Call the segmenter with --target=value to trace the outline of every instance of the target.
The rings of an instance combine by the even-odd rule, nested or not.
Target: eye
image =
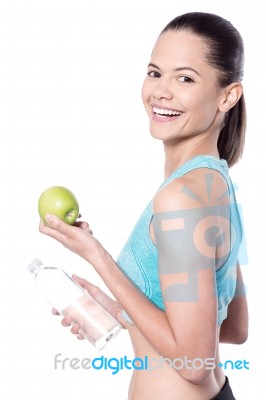
[[[187,76],[181,76],[177,79],[181,82],[186,83],[194,83],[195,81],[191,78]]]
[[[160,78],[161,76],[161,74],[157,71],[155,71],[151,70],[153,71],[148,71],[147,74],[149,77],[154,78]]]

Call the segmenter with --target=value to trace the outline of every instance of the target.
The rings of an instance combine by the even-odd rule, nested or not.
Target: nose
[[[173,94],[171,86],[171,83],[167,78],[161,77],[156,81],[156,83],[153,88],[152,92],[152,96],[156,99],[162,99],[164,98],[170,100],[168,99],[172,99],[173,95]]]

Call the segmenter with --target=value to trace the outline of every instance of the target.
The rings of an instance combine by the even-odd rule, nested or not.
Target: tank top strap
[[[181,177],[187,173],[195,169],[202,168],[206,168],[215,169],[219,171],[226,179],[228,175],[228,165],[225,159],[219,159],[213,156],[207,155],[200,155],[193,158],[185,163],[177,169],[168,177],[164,181],[160,186],[158,190],[162,189],[164,187],[175,179]]]

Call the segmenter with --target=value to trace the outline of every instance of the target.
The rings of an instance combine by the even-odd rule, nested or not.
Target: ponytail
[[[225,124],[220,133],[218,140],[218,149],[220,158],[225,159],[230,167],[237,163],[240,158],[241,158],[243,151],[245,139],[246,121],[246,109],[244,96],[243,94],[238,102],[228,113],[226,117]]]

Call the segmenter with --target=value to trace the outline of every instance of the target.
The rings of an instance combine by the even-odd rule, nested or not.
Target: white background
[[[1,205],[1,246],[0,311],[1,315],[0,366],[0,397],[7,399],[22,397],[28,400],[92,398],[126,400],[130,371],[123,371],[113,376],[110,371],[54,370],[53,361],[56,354],[61,352],[63,357],[93,358],[100,355],[86,341],[80,342],[65,329],[61,327],[59,318],[50,315],[50,308],[38,293],[33,280],[26,267],[33,258],[39,257],[47,264],[64,268],[70,273],[74,272],[106,288],[89,265],[54,241],[40,234],[38,228],[37,202],[41,192],[51,185],[66,185],[77,195],[84,219],[89,221],[96,237],[101,241],[112,255],[116,257],[136,219],[163,179],[163,146],[150,137],[145,113],[141,103],[140,92],[153,44],[162,28],[175,16],[190,11],[205,11],[217,13],[230,20],[242,34],[246,49],[246,61],[244,85],[248,111],[248,128],[245,152],[242,160],[230,173],[239,187],[238,197],[244,209],[249,256],[249,264],[242,268],[247,285],[250,314],[250,335],[247,343],[241,346],[221,345],[221,360],[248,360],[251,370],[226,370],[237,399],[263,398],[265,369],[265,289],[264,224],[265,116],[265,25],[261,2],[226,1],[217,3],[209,0],[182,2],[176,0],[131,2],[120,0],[85,1],[55,0],[1,0],[0,5],[0,43]],[[102,353],[105,357],[133,356],[128,334],[123,331]]]

